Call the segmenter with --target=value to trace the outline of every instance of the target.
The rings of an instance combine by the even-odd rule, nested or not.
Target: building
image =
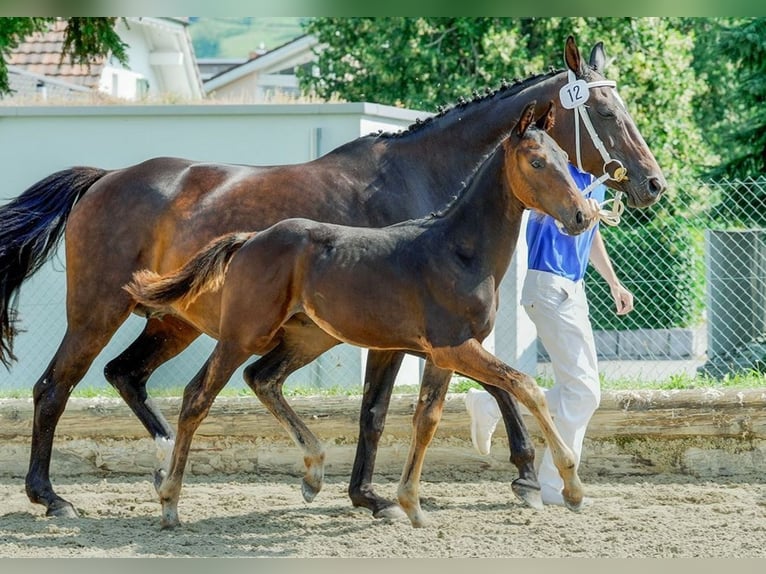
[[[250,58],[239,64],[233,64],[217,74],[210,77],[204,81],[204,90],[208,97],[221,101],[233,101],[239,103],[260,103],[272,101],[276,98],[296,99],[300,94],[296,71],[299,67],[312,65],[316,58],[314,51],[319,41],[312,35],[304,35],[264,53],[256,53]],[[212,62],[206,62],[206,67],[211,66]]]
[[[62,57],[66,20],[61,20],[55,23],[48,32],[34,34],[21,43],[8,59],[9,81],[14,92],[8,99],[29,101],[34,99],[53,100],[74,100],[91,99],[96,95],[129,101],[171,99],[186,101],[201,100],[204,94],[187,25],[182,19],[155,17],[127,17],[118,19],[115,30],[127,45],[128,65],[124,66],[111,57],[96,60],[89,65],[72,64],[67,57]]]

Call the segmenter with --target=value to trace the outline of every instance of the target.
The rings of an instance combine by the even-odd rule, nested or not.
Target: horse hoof
[[[66,518],[70,519],[79,518],[79,515],[73,505],[63,500],[52,503],[46,512],[46,516],[51,517]]]
[[[588,497],[582,497],[578,503],[574,503],[569,501],[564,500],[565,507],[569,510],[573,512],[581,512],[584,508],[593,504],[593,500]]]
[[[407,516],[403,509],[397,504],[390,504],[390,505],[379,509],[373,513],[373,517],[377,519],[395,520],[399,520],[407,518]]]
[[[569,510],[576,513],[579,513],[582,508],[582,502],[576,504],[568,501],[565,501],[565,507]]]
[[[531,483],[518,479],[512,482],[512,490],[516,497],[527,506],[535,510],[539,511],[544,509],[544,505],[542,499],[540,487]]]
[[[180,522],[177,518],[170,520],[172,519],[161,518],[161,530],[172,530],[180,526]]]
[[[428,527],[430,523],[429,519],[425,513],[421,511],[417,514],[411,517],[410,518],[411,523],[414,528],[423,528]]]
[[[321,484],[320,487],[315,487],[311,485],[303,478],[301,486],[301,490],[304,500],[309,503],[312,502],[321,489]]]

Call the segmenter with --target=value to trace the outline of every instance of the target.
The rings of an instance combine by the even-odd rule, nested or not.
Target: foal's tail
[[[152,309],[163,310],[174,304],[187,308],[200,294],[219,288],[223,283],[227,267],[232,257],[254,233],[231,233],[213,240],[176,271],[163,275],[145,269],[134,273],[132,282],[124,286],[125,290],[133,296],[137,303]]]
[[[69,216],[76,202],[92,185],[106,174],[107,170],[85,167],[75,167],[54,173],[30,187],[14,200],[0,207],[0,362],[8,368],[16,358],[13,352],[14,337],[18,332],[15,326],[17,319],[17,294],[24,280],[34,274],[53,254],[62,236]]]

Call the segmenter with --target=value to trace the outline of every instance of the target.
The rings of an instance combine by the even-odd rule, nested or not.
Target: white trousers
[[[581,457],[583,441],[588,423],[600,402],[600,388],[595,343],[589,316],[589,310],[582,280],[577,282],[546,272],[528,270],[522,290],[521,302],[536,327],[538,335],[550,357],[554,375],[554,384],[546,393],[546,400],[556,426],[563,440],[574,452],[578,466]],[[563,482],[553,462],[550,450],[546,447],[538,472],[544,501],[548,498],[556,498],[563,487]]]

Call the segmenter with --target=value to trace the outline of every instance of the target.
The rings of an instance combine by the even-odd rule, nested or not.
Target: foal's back
[[[421,350],[424,331],[422,300],[422,276],[418,271],[426,267],[429,249],[425,248],[427,221],[420,220],[381,229],[349,227],[296,218],[280,222],[249,240],[233,258],[227,271],[222,296],[220,337],[246,342],[253,354],[261,354],[284,322],[297,313],[305,313],[322,329],[340,341],[373,348],[394,348]]]

